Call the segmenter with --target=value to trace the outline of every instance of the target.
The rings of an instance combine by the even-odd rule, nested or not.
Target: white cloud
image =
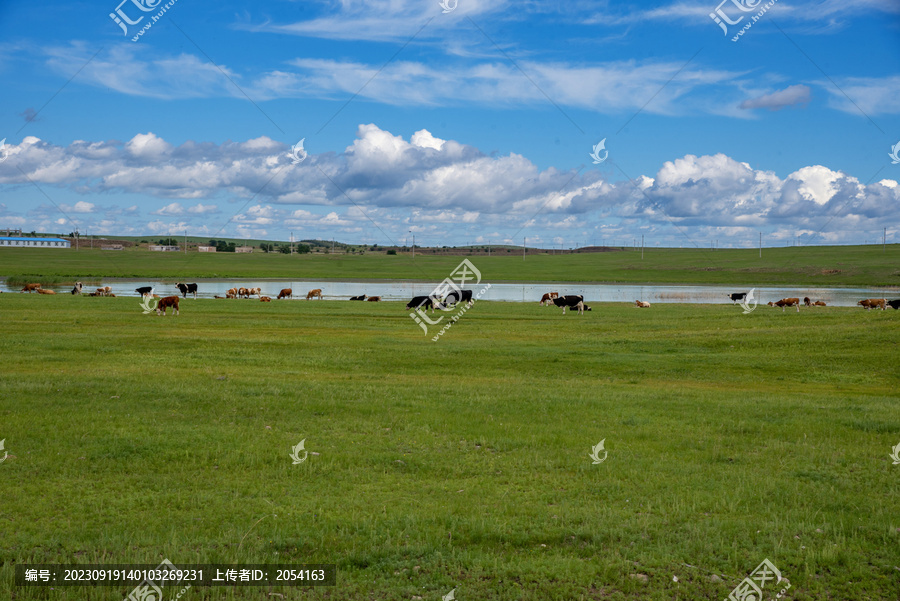
[[[751,109],[764,108],[775,111],[790,106],[809,103],[810,99],[810,87],[801,84],[799,85],[793,85],[781,90],[746,100],[740,104],[740,109]]]
[[[184,208],[178,203],[172,203],[150,213],[152,214],[161,216],[174,215],[180,215],[184,213]]]

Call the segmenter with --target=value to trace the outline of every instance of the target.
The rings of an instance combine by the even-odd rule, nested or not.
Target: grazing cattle
[[[259,299],[262,302],[271,302],[271,298],[267,296],[260,296]]]
[[[808,297],[804,297],[803,301],[805,306],[809,307],[810,306],[812,305],[812,302],[810,298]]]
[[[38,291],[42,288],[40,283],[33,283],[31,284],[27,284],[23,287],[22,292],[28,292],[30,293],[34,291]]]
[[[543,306],[549,306],[552,304],[552,300],[559,297],[558,292],[550,292],[544,294],[539,304]]]
[[[153,287],[149,286],[143,286],[145,287],[140,287],[135,289],[136,292],[142,297],[151,295],[153,292]]]
[[[225,299],[228,297],[223,297],[218,295],[214,295],[214,299]]]
[[[308,301],[312,298],[316,297],[320,300],[322,300],[322,290],[320,289],[313,289],[308,292],[306,298]]]
[[[450,293],[441,304],[450,305],[454,305],[460,302],[465,302],[470,305],[473,304],[473,294],[472,290],[457,290]]]
[[[732,300],[734,305],[737,301],[739,301],[746,299],[747,293],[733,293],[728,295],[728,297]]]
[[[285,298],[292,298],[292,289],[290,288],[285,288],[280,291],[277,297],[278,300]]]
[[[381,297],[379,296],[372,296],[367,299],[368,302],[377,302],[381,301]]]
[[[579,295],[567,295],[553,299],[555,306],[563,308],[563,314],[565,314],[566,308],[577,308],[580,302],[582,308],[578,311],[582,314],[584,310],[592,310],[583,303],[583,296]]]
[[[900,300],[891,300],[893,301],[888,301],[887,303],[892,309],[896,310],[900,309]]]
[[[238,292],[238,288],[232,288],[226,291],[226,298],[236,298]]]
[[[407,310],[414,308],[419,309],[426,310],[430,307],[433,314],[434,310],[434,302],[432,296],[417,296],[412,298],[406,306]]]
[[[177,316],[179,313],[179,300],[178,296],[169,296],[160,299],[156,307],[157,315],[166,315],[166,310],[169,306],[173,309],[173,313]]]
[[[186,299],[186,293],[193,293],[195,300],[197,297],[198,288],[196,283],[189,284],[179,283],[174,284]]]
[[[238,298],[248,298],[249,300],[249,289],[242,287],[241,286],[238,290],[237,294]]]
[[[104,286],[106,287],[101,287],[96,289],[96,293],[97,292],[99,296],[106,296],[110,294],[111,292],[111,287],[109,286]]]
[[[72,295],[81,294],[82,288],[83,286],[81,282],[76,282],[72,291],[71,292]]]
[[[881,299],[867,299],[859,301],[857,304],[863,306],[867,310],[880,308],[885,311],[886,305],[886,299]]]
[[[793,298],[785,298],[773,303],[770,301],[767,305],[772,306],[781,307],[784,313],[786,307],[796,306],[798,314],[799,312],[800,299],[795,297]]]
[[[355,301],[365,301],[367,297],[364,293],[363,295],[355,296],[352,297],[348,300]]]
[[[636,299],[635,303],[637,307],[644,308],[648,308],[651,306],[649,302],[637,300]]]
[[[54,295],[56,294],[56,292],[52,290],[48,289],[44,289],[41,288],[36,290],[39,294]]]
[[[813,306],[827,306],[825,302],[823,301],[815,301],[813,304]]]
[[[258,288],[249,288],[248,291],[248,297],[249,299],[249,295],[254,295],[260,296],[261,294],[261,288],[256,287]]]

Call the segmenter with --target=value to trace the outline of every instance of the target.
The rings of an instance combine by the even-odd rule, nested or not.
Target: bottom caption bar
[[[337,573],[336,564],[309,564],[287,565],[252,564],[193,564],[177,566],[167,559],[157,566],[150,564],[100,564],[96,565],[74,564],[52,564],[16,565],[15,582],[17,586],[130,586],[141,587],[148,592],[159,591],[164,587],[217,586],[261,586],[272,585],[295,586],[335,586]]]

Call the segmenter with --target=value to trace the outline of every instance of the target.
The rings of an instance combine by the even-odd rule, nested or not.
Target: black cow
[[[456,291],[450,292],[442,304],[447,306],[454,305],[460,302],[466,302],[470,304],[473,303],[473,290],[458,290]]]
[[[892,300],[887,302],[888,306],[889,306],[895,310],[896,310],[900,309],[900,300]]]
[[[426,310],[430,307],[433,314],[434,310],[434,302],[432,296],[415,296],[406,306],[407,310],[414,308]]]
[[[138,294],[142,296],[146,296],[152,294],[153,290],[153,286],[143,286],[145,287],[140,287],[134,290],[138,293]]]
[[[733,304],[738,301],[744,300],[746,298],[747,294],[748,293],[733,293],[727,296],[733,301]]]
[[[363,295],[351,297],[349,300],[354,301],[365,301],[367,297],[364,293]]]
[[[584,304],[583,296],[579,295],[567,295],[565,296],[559,297],[552,300],[555,305],[563,309],[563,315],[565,312],[566,308],[576,308],[580,302],[583,306],[583,310],[589,311],[592,309]]]
[[[197,284],[195,283],[190,284],[176,283],[175,285],[183,295],[185,299],[187,293],[193,293],[195,299],[197,296]]]

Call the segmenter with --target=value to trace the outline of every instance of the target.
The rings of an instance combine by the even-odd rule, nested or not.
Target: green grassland
[[[0,435],[10,456],[0,466],[0,598],[22,600],[122,600],[130,588],[14,588],[14,563],[100,563],[337,563],[339,584],[333,588],[191,588],[182,599],[295,599],[437,600],[455,586],[458,600],[721,600],[766,557],[791,581],[788,599],[896,600],[900,565],[900,469],[888,456],[900,439],[900,372],[897,368],[900,313],[832,307],[788,313],[762,306],[748,316],[730,305],[662,305],[644,311],[624,304],[598,304],[582,317],[531,304],[479,302],[435,344],[415,325],[400,303],[184,300],[180,317],[144,316],[136,299],[2,294],[0,300],[4,329],[0,342]],[[288,453],[302,439],[312,456],[295,466]],[[603,439],[609,458],[593,465],[588,452]],[[851,270],[874,264],[840,249]],[[445,274],[451,261],[428,264],[427,272]],[[647,277],[667,274],[661,257]],[[163,262],[167,274],[181,266]]]
[[[752,286],[773,285],[832,286],[900,286],[900,245],[888,245],[885,252],[881,246],[799,247],[764,249],[762,260],[756,250],[647,249],[642,260],[640,252],[627,251],[557,255],[536,253],[522,258],[521,252],[474,252],[467,256],[479,269],[487,281],[530,281],[732,284]],[[194,279],[202,278],[377,279],[422,280],[440,282],[451,273],[463,257],[432,255],[418,251],[414,260],[410,252],[389,256],[383,253],[286,255],[278,253],[160,253],[135,248],[124,251],[24,249],[0,249],[0,274],[22,280],[48,278],[51,284],[65,277],[67,282],[104,277]]]

